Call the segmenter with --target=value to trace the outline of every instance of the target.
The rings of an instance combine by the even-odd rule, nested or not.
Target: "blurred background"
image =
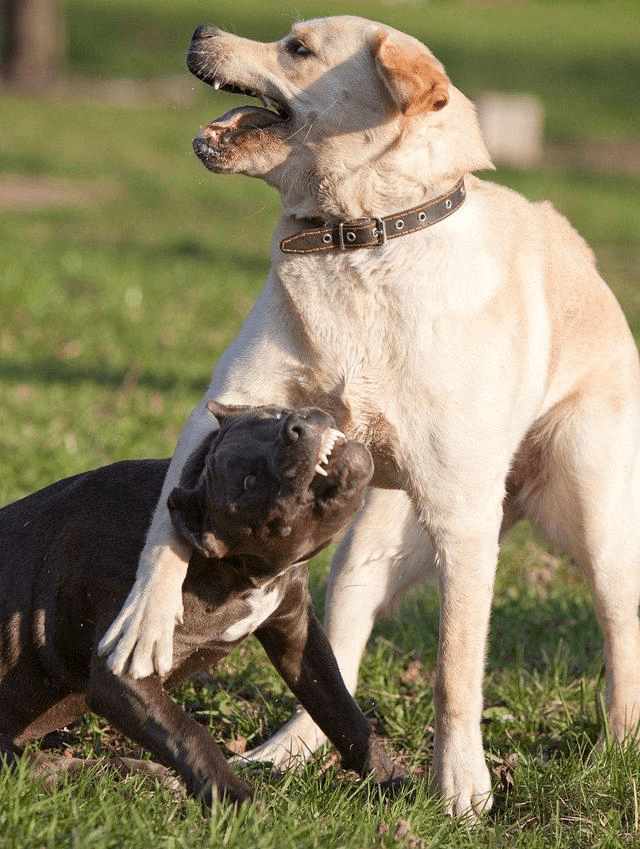
[[[3,0],[0,100],[0,442],[0,502],[4,502],[55,478],[117,458],[170,454],[182,422],[206,385],[213,363],[236,330],[263,282],[278,202],[275,194],[259,183],[239,176],[215,177],[204,170],[190,151],[198,127],[230,107],[225,98],[189,77],[183,57],[194,26],[205,21],[263,41],[281,37],[294,19],[349,12],[386,22],[422,39],[444,63],[454,83],[477,102],[499,169],[486,177],[512,185],[532,198],[551,198],[594,246],[604,274],[622,302],[635,333],[640,331],[638,268],[640,256],[640,8],[637,1],[559,0],[520,2],[358,2],[231,0],[22,0]]]

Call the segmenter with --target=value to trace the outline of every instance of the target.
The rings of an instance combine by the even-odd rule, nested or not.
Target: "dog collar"
[[[460,179],[452,191],[447,194],[400,213],[382,218],[371,218],[339,223],[334,225],[304,230],[282,240],[279,246],[284,253],[302,254],[315,253],[337,250],[344,251],[359,248],[372,248],[384,245],[387,240],[410,234],[430,226],[446,218],[462,205],[466,195],[464,180]]]

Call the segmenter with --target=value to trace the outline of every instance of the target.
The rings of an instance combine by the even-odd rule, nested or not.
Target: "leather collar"
[[[462,205],[466,195],[464,179],[460,180],[451,192],[423,204],[400,213],[382,218],[361,219],[327,226],[303,230],[282,240],[280,247],[284,253],[302,254],[317,253],[335,250],[346,251],[358,248],[371,248],[383,246],[387,240],[410,234],[430,226],[446,218]]]

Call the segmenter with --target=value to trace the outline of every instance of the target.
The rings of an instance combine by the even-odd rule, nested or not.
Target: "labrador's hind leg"
[[[523,511],[552,542],[566,548],[572,555],[588,582],[604,638],[604,656],[606,675],[606,702],[610,730],[615,740],[622,741],[631,735],[638,737],[640,718],[640,625],[638,617],[640,598],[640,412],[637,405],[627,400],[625,408],[594,397],[581,399],[561,416],[549,416],[529,441],[537,453],[535,468],[540,469],[537,478],[527,481],[518,495]]]

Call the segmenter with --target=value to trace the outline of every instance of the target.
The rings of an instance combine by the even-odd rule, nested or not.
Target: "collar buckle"
[[[375,226],[372,230],[373,237],[377,239],[377,246],[381,246],[385,244],[387,240],[386,227],[384,219],[379,218],[375,218],[374,221]]]

